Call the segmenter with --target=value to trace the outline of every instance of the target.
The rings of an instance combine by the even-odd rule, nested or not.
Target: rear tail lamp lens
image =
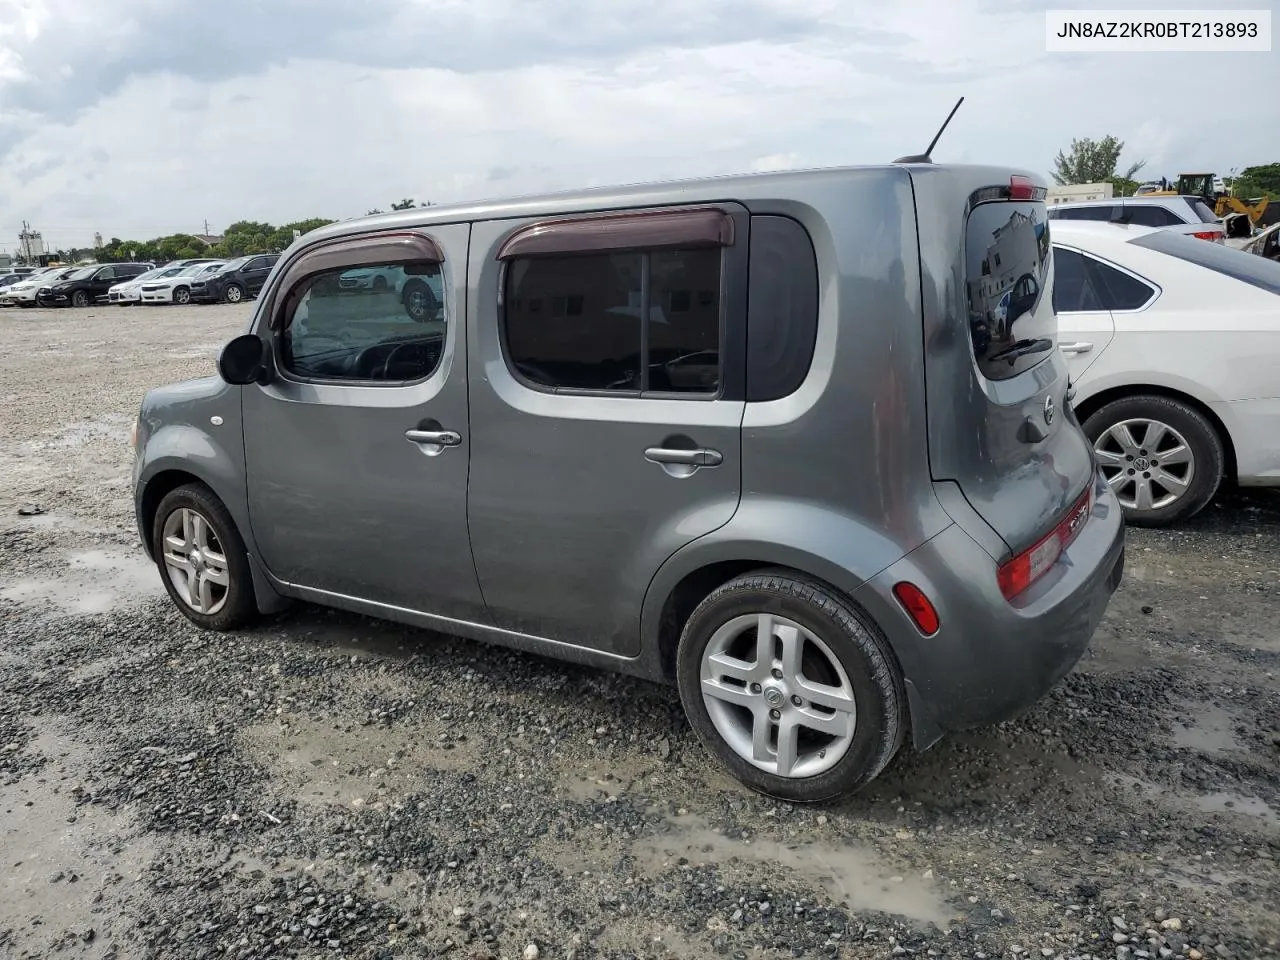
[[[926,595],[914,584],[904,581],[895,585],[893,591],[896,597],[920,631],[926,635],[937,633],[940,623],[936,610]]]
[[[1212,241],[1220,241],[1224,235],[1220,232],[1216,231],[1203,231],[1201,232],[1193,232],[1192,234],[1195,238]]]
[[[1011,600],[1022,593],[1045,574],[1080,533],[1087,522],[1093,503],[1093,487],[1091,483],[1088,488],[1072,506],[1063,519],[1047,534],[1030,547],[998,567],[997,577],[1000,588],[1006,600]]]
[[[1030,200],[1035,199],[1036,191],[1035,185],[1030,179],[1016,175],[1011,177],[1009,188],[1009,197],[1013,200]]]

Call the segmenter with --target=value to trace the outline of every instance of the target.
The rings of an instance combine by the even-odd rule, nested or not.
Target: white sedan
[[[179,266],[165,268],[161,267],[113,285],[108,289],[108,302],[115,305],[128,306],[139,303],[142,298],[142,287],[144,283],[179,276],[188,268]]]
[[[46,268],[32,274],[27,278],[0,289],[0,306],[17,306],[30,308],[36,306],[36,294],[39,288],[63,279],[81,268],[76,266],[64,267]]]
[[[1127,520],[1137,525],[1160,526],[1192,516],[1209,502],[1225,478],[1242,486],[1280,486],[1280,264],[1239,250],[1164,230],[1105,223],[1054,221],[1051,231],[1054,267],[1053,302],[1059,325],[1058,345],[1067,357],[1075,390],[1073,406],[1093,445],[1100,467],[1118,496]]]
[[[167,304],[186,304],[190,302],[190,293],[191,281],[197,277],[216,272],[224,265],[225,260],[192,264],[185,267],[175,268],[177,272],[169,276],[157,277],[140,285],[140,302],[146,304],[162,303]]]

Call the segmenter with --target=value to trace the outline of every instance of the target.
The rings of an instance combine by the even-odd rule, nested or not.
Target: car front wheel
[[[864,613],[825,586],[787,571],[763,571],[737,578],[717,589],[698,606],[685,625],[677,652],[677,680],[684,708],[699,739],[739,780],[760,793],[794,802],[820,802],[860,789],[880,773],[900,748],[906,733],[905,692],[899,668],[878,628]]]
[[[226,507],[208,488],[200,484],[186,484],[165,495],[158,507],[152,528],[152,552],[167,591],[178,609],[190,620],[202,628],[223,631],[243,626],[254,618],[256,610],[246,548]]]
[[[88,292],[83,290],[76,290],[72,296],[72,306],[79,308],[87,308],[90,304],[90,298]]]
[[[243,289],[238,284],[229,284],[225,291],[224,296],[226,302],[233,303],[238,303],[243,299],[244,293]]]
[[[173,291],[172,298],[174,303],[181,305],[187,305],[190,301],[190,292],[188,287],[178,287]]]
[[[1202,413],[1178,399],[1152,395],[1139,395],[1112,401],[1090,415],[1082,426],[1094,447],[1095,459],[1120,502],[1126,521],[1136,526],[1161,527],[1192,517],[1210,502],[1224,478],[1225,450],[1217,430]]]

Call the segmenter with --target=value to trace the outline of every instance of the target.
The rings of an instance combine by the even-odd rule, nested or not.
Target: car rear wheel
[[[1210,502],[1223,480],[1225,460],[1223,443],[1216,429],[1202,413],[1182,401],[1163,396],[1141,395],[1114,400],[1087,417],[1083,427],[1094,447],[1096,461],[1122,506],[1126,521],[1136,526],[1156,527],[1165,526],[1194,516]]]
[[[172,297],[174,303],[181,305],[187,305],[190,301],[190,292],[189,288],[181,286],[173,291]]]
[[[244,293],[243,289],[237,284],[228,284],[224,294],[225,301],[231,303],[238,303],[243,299]]]
[[[154,519],[152,533],[152,552],[168,593],[180,611],[190,620],[202,628],[223,631],[243,626],[254,618],[256,610],[246,548],[226,507],[208,488],[200,484],[187,484],[174,489],[162,499]]]
[[[90,306],[90,298],[88,292],[83,290],[78,290],[73,293],[71,302],[74,307],[83,308]]]
[[[905,692],[900,671],[879,629],[863,612],[821,584],[785,571],[762,571],[737,578],[717,589],[697,607],[685,625],[677,652],[677,680],[684,708],[699,739],[739,780],[760,793],[794,802],[821,802],[859,789],[879,774],[900,748],[906,732]]]

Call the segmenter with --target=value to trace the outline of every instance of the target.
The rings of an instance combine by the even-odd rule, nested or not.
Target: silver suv
[[[1227,229],[1201,197],[1188,195],[1161,195],[1063,203],[1049,208],[1049,219],[1090,220],[1131,224],[1166,229],[1173,232],[1189,234],[1198,238],[1220,243],[1225,241]]]
[[[300,599],[675,684],[695,732],[734,775],[759,792],[803,802],[831,798],[871,781],[908,738],[921,750],[950,732],[1009,718],[1043,696],[1081,657],[1123,573],[1123,517],[1074,415],[1052,307],[1053,271],[1043,185],[1010,169],[907,163],[588,191],[505,203],[420,208],[326,226],[297,240],[274,267],[244,332],[221,350],[218,376],[154,389],[143,398],[135,433],[135,504],[140,535],[178,609],[199,626],[228,631]],[[383,283],[345,283],[355,272],[385,278]]]

